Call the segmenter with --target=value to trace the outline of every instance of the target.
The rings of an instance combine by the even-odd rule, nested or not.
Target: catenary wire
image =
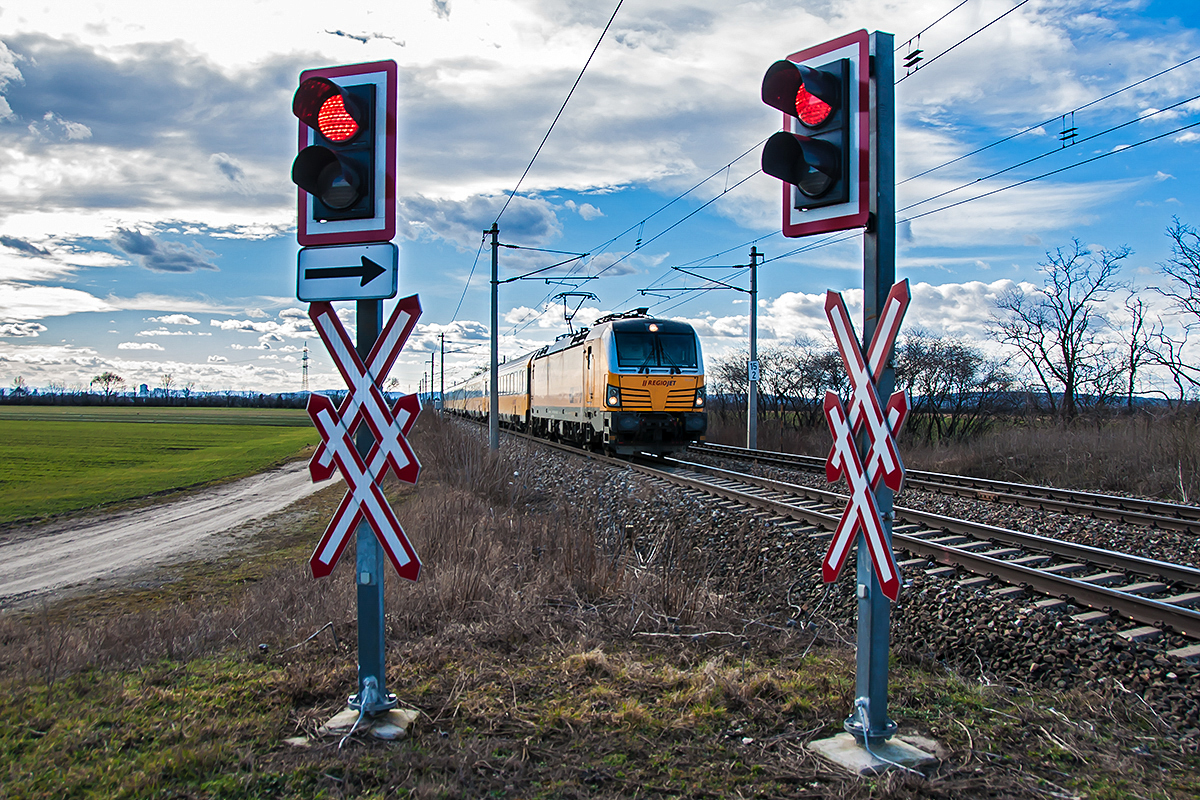
[[[716,177],[763,144],[770,137],[765,137],[716,170],[635,223],[590,250],[590,258],[593,259],[604,252],[609,246],[681,200],[706,183]],[[506,335],[514,335],[540,319],[548,311],[544,309],[531,318],[529,314],[517,321]],[[574,275],[586,262],[581,262],[567,273],[566,278]],[[624,256],[620,260],[627,258],[638,249],[659,236],[655,236]],[[544,306],[550,296],[549,292],[538,304],[538,307]],[[717,199],[730,191],[742,182],[732,187],[727,187]],[[619,262],[615,262],[606,268],[610,268]],[[676,222],[672,227],[680,223]]]
[[[945,13],[916,34],[911,37],[894,50],[897,52],[906,45],[918,39],[925,33],[963,6],[967,4],[971,0],[962,0],[958,4]]]
[[[895,83],[898,84],[914,74],[923,70],[940,58],[1010,14],[1027,4],[1030,0],[1022,0],[1017,5],[1002,14],[941,52],[910,73],[896,80]]]
[[[1061,147],[1040,154],[973,180],[898,209],[901,212],[938,199],[980,182],[987,180],[1055,154],[1063,152],[1066,148]],[[1200,99],[1200,93],[1176,103],[1118,124],[1079,140],[1073,144],[1080,144],[1100,137],[1151,118],[1159,114],[1168,112],[1178,107],[1194,101]]]
[[[602,32],[570,90],[529,163],[503,205],[492,226],[496,226],[512,199],[517,193],[522,183],[529,172],[558,121],[561,117],[573,93],[579,84],[585,72],[621,7],[623,0],[619,0],[608,22]]]
[[[1064,113],[1052,117],[943,163],[932,167],[898,182],[898,186],[936,171],[1040,128],[1058,119],[1084,110],[1174,70],[1190,64],[1200,59],[1200,54],[1188,59],[1093,100]]]
[[[468,277],[452,318],[451,322],[457,319],[459,311],[461,307],[475,270],[477,266],[482,250],[482,248],[486,240],[486,235],[480,240],[480,245]]]

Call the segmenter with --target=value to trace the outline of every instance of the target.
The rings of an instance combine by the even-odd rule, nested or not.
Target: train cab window
[[[686,334],[660,333],[658,336],[662,366],[670,366],[685,369],[694,369],[698,367],[696,341],[694,335]]]
[[[639,369],[648,368],[696,369],[698,365],[698,355],[694,333],[674,333],[628,332],[617,331],[614,335],[617,352],[618,367]]]
[[[647,332],[616,332],[614,336],[617,352],[618,367],[628,367],[639,368],[647,366],[658,366],[655,362],[655,335]]]

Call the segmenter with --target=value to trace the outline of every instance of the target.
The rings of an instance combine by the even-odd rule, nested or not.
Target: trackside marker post
[[[350,391],[338,405],[323,395],[310,394],[306,409],[322,440],[309,464],[311,478],[319,483],[341,472],[349,488],[309,561],[314,578],[329,575],[355,534],[358,630],[358,692],[349,698],[348,708],[320,729],[327,733],[361,729],[383,739],[400,735],[417,713],[396,710],[396,696],[386,691],[383,590],[386,559],[403,578],[416,581],[422,565],[379,485],[389,469],[400,481],[415,483],[421,468],[406,439],[421,407],[416,395],[408,395],[389,405],[381,386],[414,328],[421,309],[416,296],[401,299],[384,326],[382,299],[396,297],[398,278],[398,249],[394,243],[396,199],[398,72],[394,60],[305,70],[293,99],[292,111],[298,122],[298,151],[290,174],[298,189],[298,219],[297,298],[310,303],[309,316]],[[353,341],[329,301],[356,300],[357,341]]]
[[[907,281],[896,284],[894,47],[892,34],[861,30],[791,54],[769,66],[762,83],[762,101],[784,113],[784,129],[769,138],[762,152],[762,170],[783,181],[783,235],[793,237],[864,227],[864,337],[860,344],[840,294],[828,292],[825,309],[851,385],[846,404],[833,392],[827,393],[822,406],[834,440],[825,466],[830,482],[846,478],[851,496],[822,564],[822,576],[827,583],[837,579],[852,549],[856,550],[858,614],[855,700],[843,734],[811,743],[809,747],[843,765],[862,772],[903,761],[916,765],[927,755],[906,744],[889,741],[897,727],[888,717],[888,669],[891,602],[897,599],[902,580],[891,550],[893,494],[903,486],[904,469],[894,440],[909,411],[907,395],[894,389],[891,353],[910,298]]]

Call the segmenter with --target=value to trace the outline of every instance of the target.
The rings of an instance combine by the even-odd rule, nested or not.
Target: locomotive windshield
[[[695,336],[691,333],[678,333],[631,331],[615,331],[614,336],[617,353],[617,363],[619,368],[647,369],[652,368],[693,369],[698,368],[698,358]]]

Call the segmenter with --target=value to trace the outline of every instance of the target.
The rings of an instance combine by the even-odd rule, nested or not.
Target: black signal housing
[[[850,102],[850,60],[843,58],[815,67],[780,59],[769,67],[762,82],[762,99],[764,103],[783,112],[793,119],[792,129],[778,132],[770,137],[763,149],[761,163],[763,171],[793,186],[793,204],[796,209],[810,209],[849,202],[851,177]]]
[[[292,166],[292,181],[311,196],[311,220],[318,222],[341,220],[369,219],[375,215],[376,177],[375,84],[365,84],[342,87],[323,77],[311,77],[302,82],[293,99],[293,114],[313,131],[313,143],[300,151]]]

